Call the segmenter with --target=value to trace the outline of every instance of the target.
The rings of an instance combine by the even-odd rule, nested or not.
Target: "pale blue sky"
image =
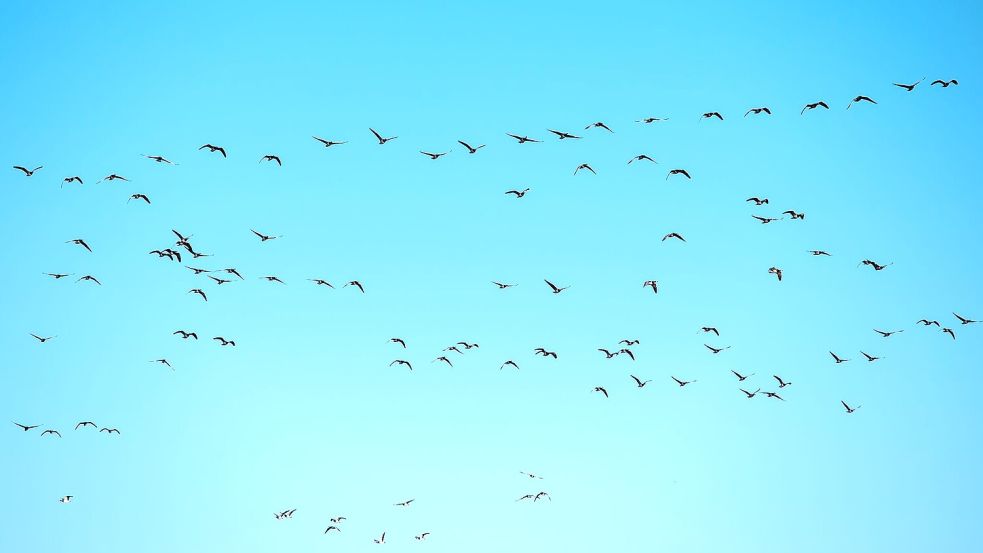
[[[382,530],[395,551],[972,551],[980,541],[980,327],[958,325],[951,312],[983,319],[979,290],[980,8],[973,2],[828,4],[678,2],[273,4],[225,2],[126,5],[15,1],[3,3],[1,150],[5,165],[45,166],[31,178],[9,169],[1,173],[3,246],[0,404],[5,418],[43,428],[0,432],[0,551],[372,551]],[[146,251],[173,245],[172,228],[191,235],[206,268],[238,267],[246,279],[220,287]],[[774,391],[773,373],[793,382],[779,400],[743,397],[730,370],[756,374],[744,387]],[[459,339],[481,344],[447,367],[429,362]],[[751,217],[788,210],[805,211],[807,220],[758,225]],[[596,352],[637,337],[636,362]],[[81,419],[120,429],[120,437],[72,429]],[[958,340],[913,324],[924,316],[954,328]],[[348,516],[341,534],[321,535],[331,516]],[[205,141],[227,147],[229,159],[196,150]],[[516,497],[546,490],[552,502],[515,503]],[[556,141],[548,127],[585,136],[581,141]],[[856,264],[867,258],[894,264],[879,273]],[[820,100],[832,109],[798,115],[803,104]],[[310,135],[350,142],[325,151]],[[528,134],[544,143],[519,145],[504,133]],[[140,154],[164,154],[178,166],[155,165]],[[198,331],[198,343],[171,336],[178,328]],[[763,105],[775,115],[743,118],[746,109]],[[556,361],[531,355],[539,345],[559,353]],[[379,147],[369,127],[399,139]],[[879,101],[845,110],[857,93]],[[257,161],[269,152],[282,156],[283,168]],[[925,78],[912,94],[890,85]],[[675,167],[687,168],[694,179],[664,178]],[[353,278],[365,284],[365,295],[339,286]],[[249,228],[284,238],[259,244]],[[467,156],[457,139],[488,146]],[[412,361],[416,371],[387,366],[396,357]],[[960,80],[959,87],[929,87],[935,78]],[[150,196],[152,205],[125,202],[136,191]],[[79,174],[86,184],[60,187],[62,177]],[[74,282],[83,273],[97,276],[103,287]],[[702,324],[720,328],[720,339],[697,333]],[[743,202],[749,195],[771,198],[759,209]],[[646,115],[670,118],[653,126],[634,123]],[[207,338],[222,335],[238,343],[223,349]],[[660,165],[625,163],[644,152]],[[725,121],[697,121],[706,111],[720,111]],[[272,512],[292,508],[294,519],[276,522]],[[550,295],[544,277],[571,289]],[[208,303],[185,293],[195,286],[207,290]],[[63,243],[85,237],[94,253]],[[132,182],[96,182],[113,171]],[[785,270],[781,284],[766,272],[773,264]],[[45,427],[62,431],[62,440],[37,435]],[[432,162],[417,150],[452,152]],[[871,328],[906,331],[883,340]],[[699,381],[680,390],[669,375]],[[387,342],[392,335],[407,339],[406,352]],[[639,391],[628,374],[654,380]],[[333,282],[335,291],[304,280],[317,277]],[[702,344],[733,347],[713,357]],[[854,360],[834,366],[829,349]],[[600,119],[616,132],[583,128]],[[586,161],[599,173],[572,175]],[[671,230],[688,242],[659,242]],[[861,363],[859,349],[885,358]],[[838,401],[864,406],[847,416]],[[530,187],[521,201],[502,193]],[[59,336],[40,345],[28,333]],[[169,358],[174,372],[147,361]],[[640,285],[657,278],[658,296]],[[490,280],[520,284],[502,292]],[[522,370],[497,370],[513,358]],[[43,272],[75,273],[52,281]],[[277,274],[285,287],[259,279]]]

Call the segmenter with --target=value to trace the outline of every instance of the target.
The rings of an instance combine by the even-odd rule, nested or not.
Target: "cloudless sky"
[[[299,551],[748,551],[975,551],[981,541],[981,325],[960,325],[951,312],[983,320],[980,291],[980,6],[973,2],[762,3],[672,2],[461,3],[37,2],[3,2],[0,156],[5,165],[45,166],[30,178],[10,168],[0,173],[2,417],[39,429],[0,431],[0,551],[48,552]],[[146,252],[175,245],[171,228],[190,235],[195,248],[214,256],[177,264]],[[245,279],[219,286],[183,267],[237,268]],[[778,391],[773,373],[793,383],[777,399],[747,398],[737,388]],[[788,209],[806,213],[806,220],[758,224],[750,215],[776,216]],[[636,361],[598,353],[634,338]],[[119,436],[73,427],[84,419],[121,430]],[[440,350],[461,340],[481,344],[461,355]],[[958,338],[914,323],[936,318]],[[227,147],[229,158],[197,149],[206,142]],[[546,129],[569,131],[584,139],[557,141]],[[400,138],[380,147],[367,128]],[[857,265],[864,258],[891,264],[881,272]],[[544,142],[519,145],[504,133],[528,135]],[[831,107],[799,114],[804,104],[821,100]],[[488,146],[469,156],[456,140]],[[176,329],[197,331],[199,341],[175,338]],[[558,360],[533,356],[536,346],[557,352]],[[141,154],[163,155],[178,165],[155,164]],[[293,519],[274,521],[273,512],[297,508]],[[311,135],[349,143],[325,149]],[[665,175],[673,167],[689,170],[693,180]],[[515,501],[542,490],[552,501]],[[891,85],[926,79],[911,93]],[[341,514],[342,533],[321,534]],[[125,201],[134,192],[147,194],[153,204]],[[860,93],[879,102],[846,107]],[[625,164],[642,152],[660,162]],[[571,288],[552,295],[543,278]],[[258,161],[265,154],[279,154],[284,166]],[[248,229],[283,237],[262,243]],[[236,347],[219,347],[213,335],[235,339]],[[771,199],[759,208],[744,201],[752,195]],[[396,358],[412,361],[414,370],[388,365]],[[93,253],[64,241],[84,237]],[[418,151],[451,152],[433,162]],[[742,116],[761,105],[774,115]],[[884,339],[871,329],[905,331]],[[653,382],[636,389],[630,373]],[[674,230],[687,242],[659,240]],[[839,401],[863,407],[848,416]],[[755,375],[739,384],[730,370]],[[341,285],[357,278],[366,293]],[[698,381],[681,389],[669,377]],[[731,348],[711,355],[703,343]],[[603,120],[614,132],[584,126]],[[113,172],[130,181],[98,181]],[[658,295],[640,285],[658,279]],[[859,350],[884,358],[867,364]],[[587,161],[598,175],[573,169]],[[455,366],[430,361],[446,353]],[[959,86],[928,86],[955,77]],[[519,284],[500,291],[490,280]],[[528,188],[522,200],[503,192]],[[829,350],[852,360],[836,365]],[[88,273],[103,283],[75,282]],[[41,344],[28,334],[58,337]],[[699,120],[717,110],[725,120]],[[783,268],[782,283],[766,270]]]

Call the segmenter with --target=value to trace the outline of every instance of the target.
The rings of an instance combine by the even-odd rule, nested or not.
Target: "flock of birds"
[[[166,246],[150,249],[147,254],[181,264],[203,282],[190,288],[187,293],[207,303],[209,295],[224,285],[246,281],[245,277],[236,267],[204,268],[197,266],[197,261],[213,255],[197,250],[190,235],[171,229],[174,241]],[[750,382],[756,374],[731,370],[736,383],[736,392],[750,400],[760,396],[781,401],[792,382],[777,374],[770,375],[771,390]],[[634,348],[640,345],[640,339],[626,338],[613,347],[600,347],[596,349],[606,360],[621,359],[635,360]],[[454,358],[480,346],[476,342],[459,341],[438,352],[431,362],[454,367]],[[772,216],[752,214],[752,218],[761,224],[771,224],[789,217],[789,221],[805,221],[806,214],[793,208]],[[935,319],[924,318],[915,322],[919,327],[934,327],[955,341],[957,335],[953,328]],[[536,503],[552,500],[548,491],[538,490],[521,496],[514,501]],[[346,516],[331,517],[323,533],[341,533]],[[544,279],[546,290],[553,294],[560,294],[570,289],[572,285]],[[75,237],[65,241],[93,255],[97,252],[84,237]],[[228,158],[230,152],[223,146],[206,143],[197,149]],[[261,244],[284,238],[280,235],[247,229]],[[198,331],[177,328],[171,335],[182,340],[199,340]],[[32,167],[17,165],[12,167],[27,178],[35,178],[44,165]],[[523,134],[504,133],[518,144],[535,144],[543,141]],[[387,136],[370,127],[369,131],[381,147],[399,138],[395,135]],[[877,101],[866,95],[857,95],[847,104],[846,110],[860,104],[876,105]],[[533,356],[557,360],[560,354],[543,346],[532,350]],[[633,373],[627,375],[635,389],[642,389],[654,381]],[[487,145],[457,140],[469,156],[477,154]],[[554,129],[546,129],[558,140],[581,140],[583,136]],[[864,259],[857,264],[880,272],[893,264]],[[765,105],[748,109],[743,116],[772,116],[772,109]],[[637,154],[628,159],[627,164],[642,163],[659,164],[654,158],[646,154]],[[677,177],[692,179],[691,173],[685,168],[668,169],[665,179]],[[348,140],[334,140],[313,136],[315,141],[327,148],[343,146]],[[670,375],[671,383],[680,388],[695,384],[699,380]],[[210,338],[219,347],[236,347],[235,339],[219,335]],[[366,294],[366,288],[358,279],[350,279],[340,286]],[[585,131],[597,130],[614,133],[613,129],[601,120],[584,126]],[[400,355],[388,364],[414,371],[413,362]],[[800,115],[812,110],[831,108],[824,100],[803,105]],[[699,328],[698,332],[718,340],[722,334],[716,327],[708,325]],[[720,355],[732,346],[703,343],[710,355]],[[307,279],[313,286],[335,289],[335,284],[323,278],[313,277]],[[279,154],[263,154],[258,163],[284,164]],[[274,512],[277,521],[292,520],[297,508]],[[770,199],[752,196],[745,201],[755,207],[770,206]],[[681,233],[673,231],[665,234],[660,241],[687,242]],[[257,279],[278,285],[287,285],[286,281],[275,275],[259,275]],[[84,274],[74,280],[100,286],[104,283],[94,275]],[[392,337],[387,341],[400,350],[408,350],[407,338]],[[164,156],[140,154],[158,164],[179,165]],[[700,114],[699,120],[710,119],[725,121],[725,116],[716,110]],[[839,400],[845,414],[854,414],[862,405]],[[960,84],[954,79],[937,79],[929,85],[944,88]],[[973,325],[980,321],[953,313],[954,320],[961,326]],[[420,150],[421,154],[435,161],[449,154],[451,150],[439,152]],[[642,287],[659,294],[658,279],[643,279]],[[575,167],[573,174],[598,173],[588,162]],[[130,183],[131,179],[111,172],[98,182],[120,181]],[[152,205],[150,197],[137,191],[126,199]],[[851,363],[851,358],[829,350],[833,364]],[[780,282],[785,278],[783,268],[772,266],[766,272]],[[44,426],[11,421],[17,428],[26,433]],[[516,287],[518,283],[492,280],[491,284],[503,291]],[[58,337],[28,332],[40,344],[47,344]],[[81,175],[63,177],[61,184],[86,184]],[[57,428],[45,428],[38,433],[42,437],[63,437]],[[607,386],[597,385],[588,392],[610,399]],[[76,276],[69,272],[49,272],[42,275],[58,280]],[[519,362],[506,358],[498,368],[520,370]],[[93,421],[80,421],[75,426],[76,432],[98,427]],[[504,192],[516,199],[524,198],[531,190],[527,188]],[[872,330],[885,340],[905,330]],[[911,84],[893,83],[897,87],[912,93],[925,78]],[[668,120],[662,117],[645,117],[635,122],[647,125]],[[878,362],[883,357],[859,351],[866,363]],[[167,358],[161,357],[148,361],[175,370]],[[831,253],[821,249],[805,251],[815,257],[832,257]],[[97,431],[112,436],[121,434],[116,427],[102,427]],[[384,531],[372,540],[377,544],[387,543],[387,535]],[[408,508],[416,500],[410,499],[393,504],[398,508]],[[521,475],[533,480],[543,480],[542,476],[522,471]],[[423,532],[412,537],[419,542],[425,540],[431,532]],[[70,504],[74,497],[66,494],[57,501]],[[205,284],[213,285],[215,289],[206,291]]]

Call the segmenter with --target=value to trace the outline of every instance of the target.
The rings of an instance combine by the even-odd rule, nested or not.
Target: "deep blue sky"
[[[2,417],[42,428],[0,431],[0,551],[372,551],[382,530],[394,551],[973,551],[981,540],[980,326],[960,326],[950,312],[983,320],[980,292],[980,7],[973,2],[786,5],[695,2],[336,4],[309,6],[230,2],[126,3],[3,2],[0,157],[5,165],[45,166],[31,178],[11,169],[2,171],[3,307],[0,328]],[[205,269],[237,267],[246,280],[221,286],[146,251],[173,245],[172,228],[191,235]],[[793,382],[779,400],[743,397],[730,370],[754,374],[743,387],[777,392],[772,373]],[[429,362],[459,339],[481,344],[447,366]],[[600,355],[623,338],[637,338],[636,361]],[[751,214],[775,216],[788,208],[807,213],[806,220],[757,224]],[[72,427],[81,419],[120,429],[120,437]],[[913,323],[925,316],[955,329],[957,339]],[[321,535],[331,516],[348,516],[341,534]],[[552,502],[515,503],[519,495],[544,490]],[[229,158],[197,151],[205,141],[227,147]],[[367,130],[370,126],[399,139],[380,147]],[[583,135],[580,141],[556,141],[547,127]],[[865,257],[892,265],[880,273],[856,264]],[[310,135],[350,142],[325,151]],[[799,115],[803,104],[820,100],[832,108]],[[506,132],[533,136],[544,143],[517,145]],[[157,165],[140,154],[162,154],[180,165]],[[178,328],[199,332],[198,343],[170,335]],[[755,106],[770,106],[774,116],[742,117]],[[559,353],[556,361],[531,355],[539,345]],[[415,371],[387,366],[396,357],[413,361]],[[457,139],[488,146],[467,156]],[[91,254],[64,241],[82,237],[94,248]],[[284,238],[261,244],[249,228]],[[353,278],[365,284],[365,295],[340,285]],[[879,103],[845,108],[860,93]],[[281,155],[283,167],[257,162],[269,153]],[[307,278],[326,278],[339,289],[316,288]],[[911,94],[891,85],[925,79]],[[236,348],[219,348],[211,336],[233,338]],[[929,87],[935,78],[960,80],[959,86]],[[550,295],[544,277],[571,289]],[[725,121],[698,121],[706,111],[720,111]],[[660,281],[657,296],[640,286],[647,278]],[[533,190],[518,201],[502,193],[528,187]],[[276,522],[272,513],[292,508],[294,519]],[[644,152],[659,165],[625,162]],[[637,124],[646,115],[670,118],[656,125]],[[770,198],[767,206],[746,205],[749,195]],[[452,152],[433,162],[417,150]],[[704,324],[719,328],[720,338],[697,333]],[[906,331],[883,340],[871,328]],[[114,171],[131,182],[97,182]],[[781,284],[766,271],[773,265],[785,270]],[[387,342],[394,335],[408,341],[406,352]],[[714,357],[702,344],[733,347]],[[680,390],[669,376],[699,381]],[[854,360],[835,366],[829,349]],[[694,179],[664,177],[677,166]],[[628,374],[654,380],[638,390]],[[140,191],[153,205],[125,201]],[[599,174],[572,173],[584,161]],[[847,416],[838,401],[864,407]],[[885,357],[868,365],[858,350]],[[688,242],[659,241],[673,230]],[[583,127],[605,121],[615,133]],[[41,345],[27,333],[58,337]],[[519,283],[502,292],[490,280]],[[57,282],[42,272],[74,273]],[[147,362],[164,356],[175,370]],[[75,283],[85,273],[104,284]],[[509,358],[522,370],[497,370]],[[86,183],[59,187],[72,174]],[[205,288],[207,303],[186,292]],[[65,438],[37,435],[50,427]],[[259,279],[277,274],[285,286]]]

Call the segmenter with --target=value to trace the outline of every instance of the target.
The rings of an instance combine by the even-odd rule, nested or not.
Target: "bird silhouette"
[[[207,296],[201,289],[195,288],[190,290],[187,292],[199,295],[203,300],[207,302]]]
[[[334,288],[334,286],[329,282],[325,280],[317,278],[313,279],[307,279],[316,284],[314,285],[321,286],[326,286],[330,288]]]
[[[127,203],[128,203],[132,200],[141,200],[150,205],[151,203],[150,199],[144,194],[140,193],[135,193],[128,198]]]
[[[652,292],[658,294],[658,282],[655,280],[647,280],[643,282],[643,288],[645,287],[649,287],[654,291]]]
[[[224,157],[222,158],[227,158],[227,154],[225,148],[207,143],[203,145],[197,150],[208,149],[210,153],[218,152]]]
[[[276,162],[277,166],[282,166],[281,158],[277,155],[272,154],[268,154],[261,157],[260,162],[261,163],[264,161],[271,161]]]
[[[635,382],[637,387],[639,388],[643,388],[647,383],[651,382],[651,380],[641,380],[637,377],[634,375],[629,375]]]
[[[764,204],[768,204],[770,199],[766,198],[751,197],[746,200],[746,202],[752,202],[756,204],[756,206],[760,206]]]
[[[667,174],[666,181],[670,176],[677,175],[682,175],[691,180],[691,176],[686,169],[672,169]]]
[[[912,92],[918,84],[919,84],[926,78],[924,77],[913,84],[893,83],[893,85],[904,89],[909,92]]]
[[[40,435],[41,436],[50,435],[54,435],[60,438],[63,436],[56,430],[54,430],[48,429],[43,431]]]
[[[861,350],[860,353],[866,358],[868,362],[873,362],[882,359],[881,357],[874,356],[867,353]]]
[[[830,256],[832,255],[827,252],[822,250],[809,250],[809,253],[814,256]]]
[[[43,168],[43,166],[39,166],[32,169],[28,169],[25,167],[18,165],[14,166],[13,165],[13,169],[22,171],[26,177],[30,177],[34,175],[35,172]]]
[[[669,120],[666,118],[651,117],[647,117],[639,120],[636,120],[636,122],[644,124],[651,124],[657,122]]]
[[[91,253],[93,251],[89,245],[82,239],[73,239],[65,242],[81,246]]]
[[[453,363],[450,360],[450,359],[445,356],[440,356],[435,359],[431,363],[440,361],[446,363],[448,366],[453,367]]]
[[[521,136],[513,134],[505,133],[509,136],[517,140],[519,144],[530,143],[538,143],[542,141],[534,139],[525,136]]]
[[[383,145],[390,141],[398,138],[398,136],[384,137],[379,133],[373,129],[369,128],[370,132],[375,136],[378,141],[378,145]]]
[[[604,123],[599,121],[585,126],[584,130],[588,130],[592,128],[600,128],[606,130],[611,133],[615,132]]]
[[[963,317],[953,312],[952,314],[959,320],[962,325],[966,325],[971,324],[978,323],[979,321]]]
[[[403,339],[396,337],[388,339],[392,343],[398,344],[404,349],[406,349],[406,343]]]
[[[323,144],[325,148],[338,145],[346,144],[348,141],[339,141],[327,140],[316,136],[312,136],[312,138],[319,142]]]
[[[821,107],[828,110],[830,109],[828,105],[823,101],[819,101],[814,103],[809,103],[805,105],[800,113],[801,116],[805,111],[810,110],[817,109],[815,108]]]
[[[662,237],[663,242],[671,238],[677,239],[683,242],[687,242],[686,241],[683,236],[678,233],[674,232],[670,232]]]
[[[748,399],[750,399],[754,397],[760,392],[760,388],[759,388],[754,392],[750,392],[741,388],[738,389],[745,394]]]
[[[510,190],[504,193],[507,195],[510,194],[516,195],[516,198],[522,198],[530,189],[528,188],[524,188],[526,189],[520,191],[518,190]]]
[[[552,290],[553,294],[558,294],[565,290],[569,288],[571,286],[562,287],[558,287],[554,284],[548,280],[544,279],[544,281]]]
[[[768,273],[770,274],[774,274],[779,282],[782,281],[783,277],[783,273],[782,269],[776,267],[772,267],[768,269]]]
[[[702,114],[700,119],[709,119],[715,117],[722,121],[724,120],[723,116],[718,112],[707,112]]]
[[[727,349],[730,349],[731,346],[726,346],[721,348],[717,348],[709,345],[708,344],[704,344],[704,345],[711,353],[716,355],[723,351]]]
[[[935,86],[933,85],[940,84],[944,88],[948,88],[948,86],[953,85],[959,85],[958,81],[955,79],[947,80],[949,81],[939,79],[932,82],[930,86]]]
[[[831,351],[829,353],[833,358],[836,364],[844,363],[850,361],[850,359],[842,358],[840,357],[836,354]]]
[[[502,283],[494,281],[490,281],[500,289],[505,289],[517,286],[517,284],[506,283]]]
[[[194,332],[190,332],[182,330],[178,330],[174,332],[173,331],[172,335],[180,335],[182,339],[195,338],[193,339],[198,340],[198,335]]]
[[[504,369],[505,366],[511,366],[517,370],[520,370],[520,367],[512,360],[507,360],[500,366],[500,370]]]
[[[773,375],[773,378],[778,382],[780,390],[782,388],[783,388],[792,384],[792,382],[787,382],[783,380],[783,379],[776,375]]]
[[[39,427],[42,425],[26,425],[12,421],[12,423],[19,427],[24,431],[26,432]]]
[[[213,338],[214,341],[219,341],[221,346],[231,346],[235,348],[236,344],[234,340],[228,340],[223,337],[219,336]]]
[[[99,433],[105,432],[109,435],[115,434],[119,435],[120,433],[119,429],[113,428],[109,428],[105,427],[100,429]]]
[[[448,152],[437,153],[433,153],[421,150],[420,153],[426,156],[430,157],[431,160],[436,160],[441,157],[447,154]]]
[[[90,426],[94,428],[96,427],[96,423],[89,421],[81,421],[75,426],[75,430],[77,430],[81,427],[85,427]]]
[[[734,370],[730,371],[737,377],[739,382],[743,382],[744,381],[751,376],[754,376],[754,372],[748,375],[743,375]]]
[[[78,176],[71,176],[63,179],[62,183],[62,187],[66,184],[70,184],[73,182],[77,182],[81,185],[85,184],[84,183],[82,178]]]
[[[942,333],[945,333],[950,335],[953,340],[955,340],[956,336],[954,332],[951,328],[945,327],[943,328],[942,329]]]
[[[877,329],[873,329],[873,331],[879,334],[883,337],[886,338],[898,333],[904,332],[904,330],[888,331],[882,331]]]
[[[81,277],[76,281],[79,282],[84,281],[93,282],[98,285],[101,285],[101,282],[96,278],[91,275],[85,275]]]
[[[627,164],[629,165],[636,161],[648,161],[655,164],[659,163],[649,156],[645,154],[641,154],[635,156],[628,160]]]
[[[151,155],[141,154],[145,157],[158,163],[162,163],[172,165],[179,165],[160,155]]]
[[[877,104],[877,102],[867,96],[859,95],[854,97],[852,101],[848,104],[847,109],[848,109],[853,105],[857,103],[863,102],[867,102],[873,104]]]
[[[554,359],[558,359],[557,353],[552,351],[548,351],[541,347],[534,349],[534,355],[540,355],[544,357],[553,357]]]
[[[550,129],[546,129],[551,133],[557,136],[559,140],[570,139],[579,139],[582,137],[567,133]],[[513,135],[509,135],[515,138],[518,138]]]
[[[852,408],[847,404],[843,401],[841,399],[841,403],[845,409],[847,413],[847,414],[851,414],[861,407],[859,404],[856,408]]]
[[[596,171],[587,163],[583,163],[579,165],[578,165],[574,172],[575,176],[580,170],[584,170],[592,172],[591,173],[596,175]]]
[[[32,333],[30,333],[30,337],[31,336],[38,340],[40,343],[44,343],[57,337],[58,336],[42,337]]]
[[[672,380],[674,380],[680,387],[684,387],[689,384],[696,382],[696,380],[690,381],[684,381],[679,379],[674,376],[671,376]]]
[[[754,114],[756,115],[764,113],[768,115],[772,115],[771,110],[767,107],[759,107],[757,108],[751,108],[746,112],[744,117],[746,117],[750,114]]]
[[[486,146],[483,144],[473,147],[469,144],[463,141],[459,140],[458,139],[458,143],[465,147],[468,151],[469,154],[475,154],[480,149]]]
[[[396,364],[400,365],[405,366],[410,370],[413,371],[412,364],[408,361],[400,359],[396,359],[389,364],[389,366]]]
[[[357,280],[352,280],[347,283],[342,287],[344,288],[350,286],[357,287],[360,291],[360,292],[364,294],[365,292],[363,285]]]
[[[604,387],[598,386],[593,388],[592,392],[598,392],[602,393],[608,399],[609,395],[607,391]]]

